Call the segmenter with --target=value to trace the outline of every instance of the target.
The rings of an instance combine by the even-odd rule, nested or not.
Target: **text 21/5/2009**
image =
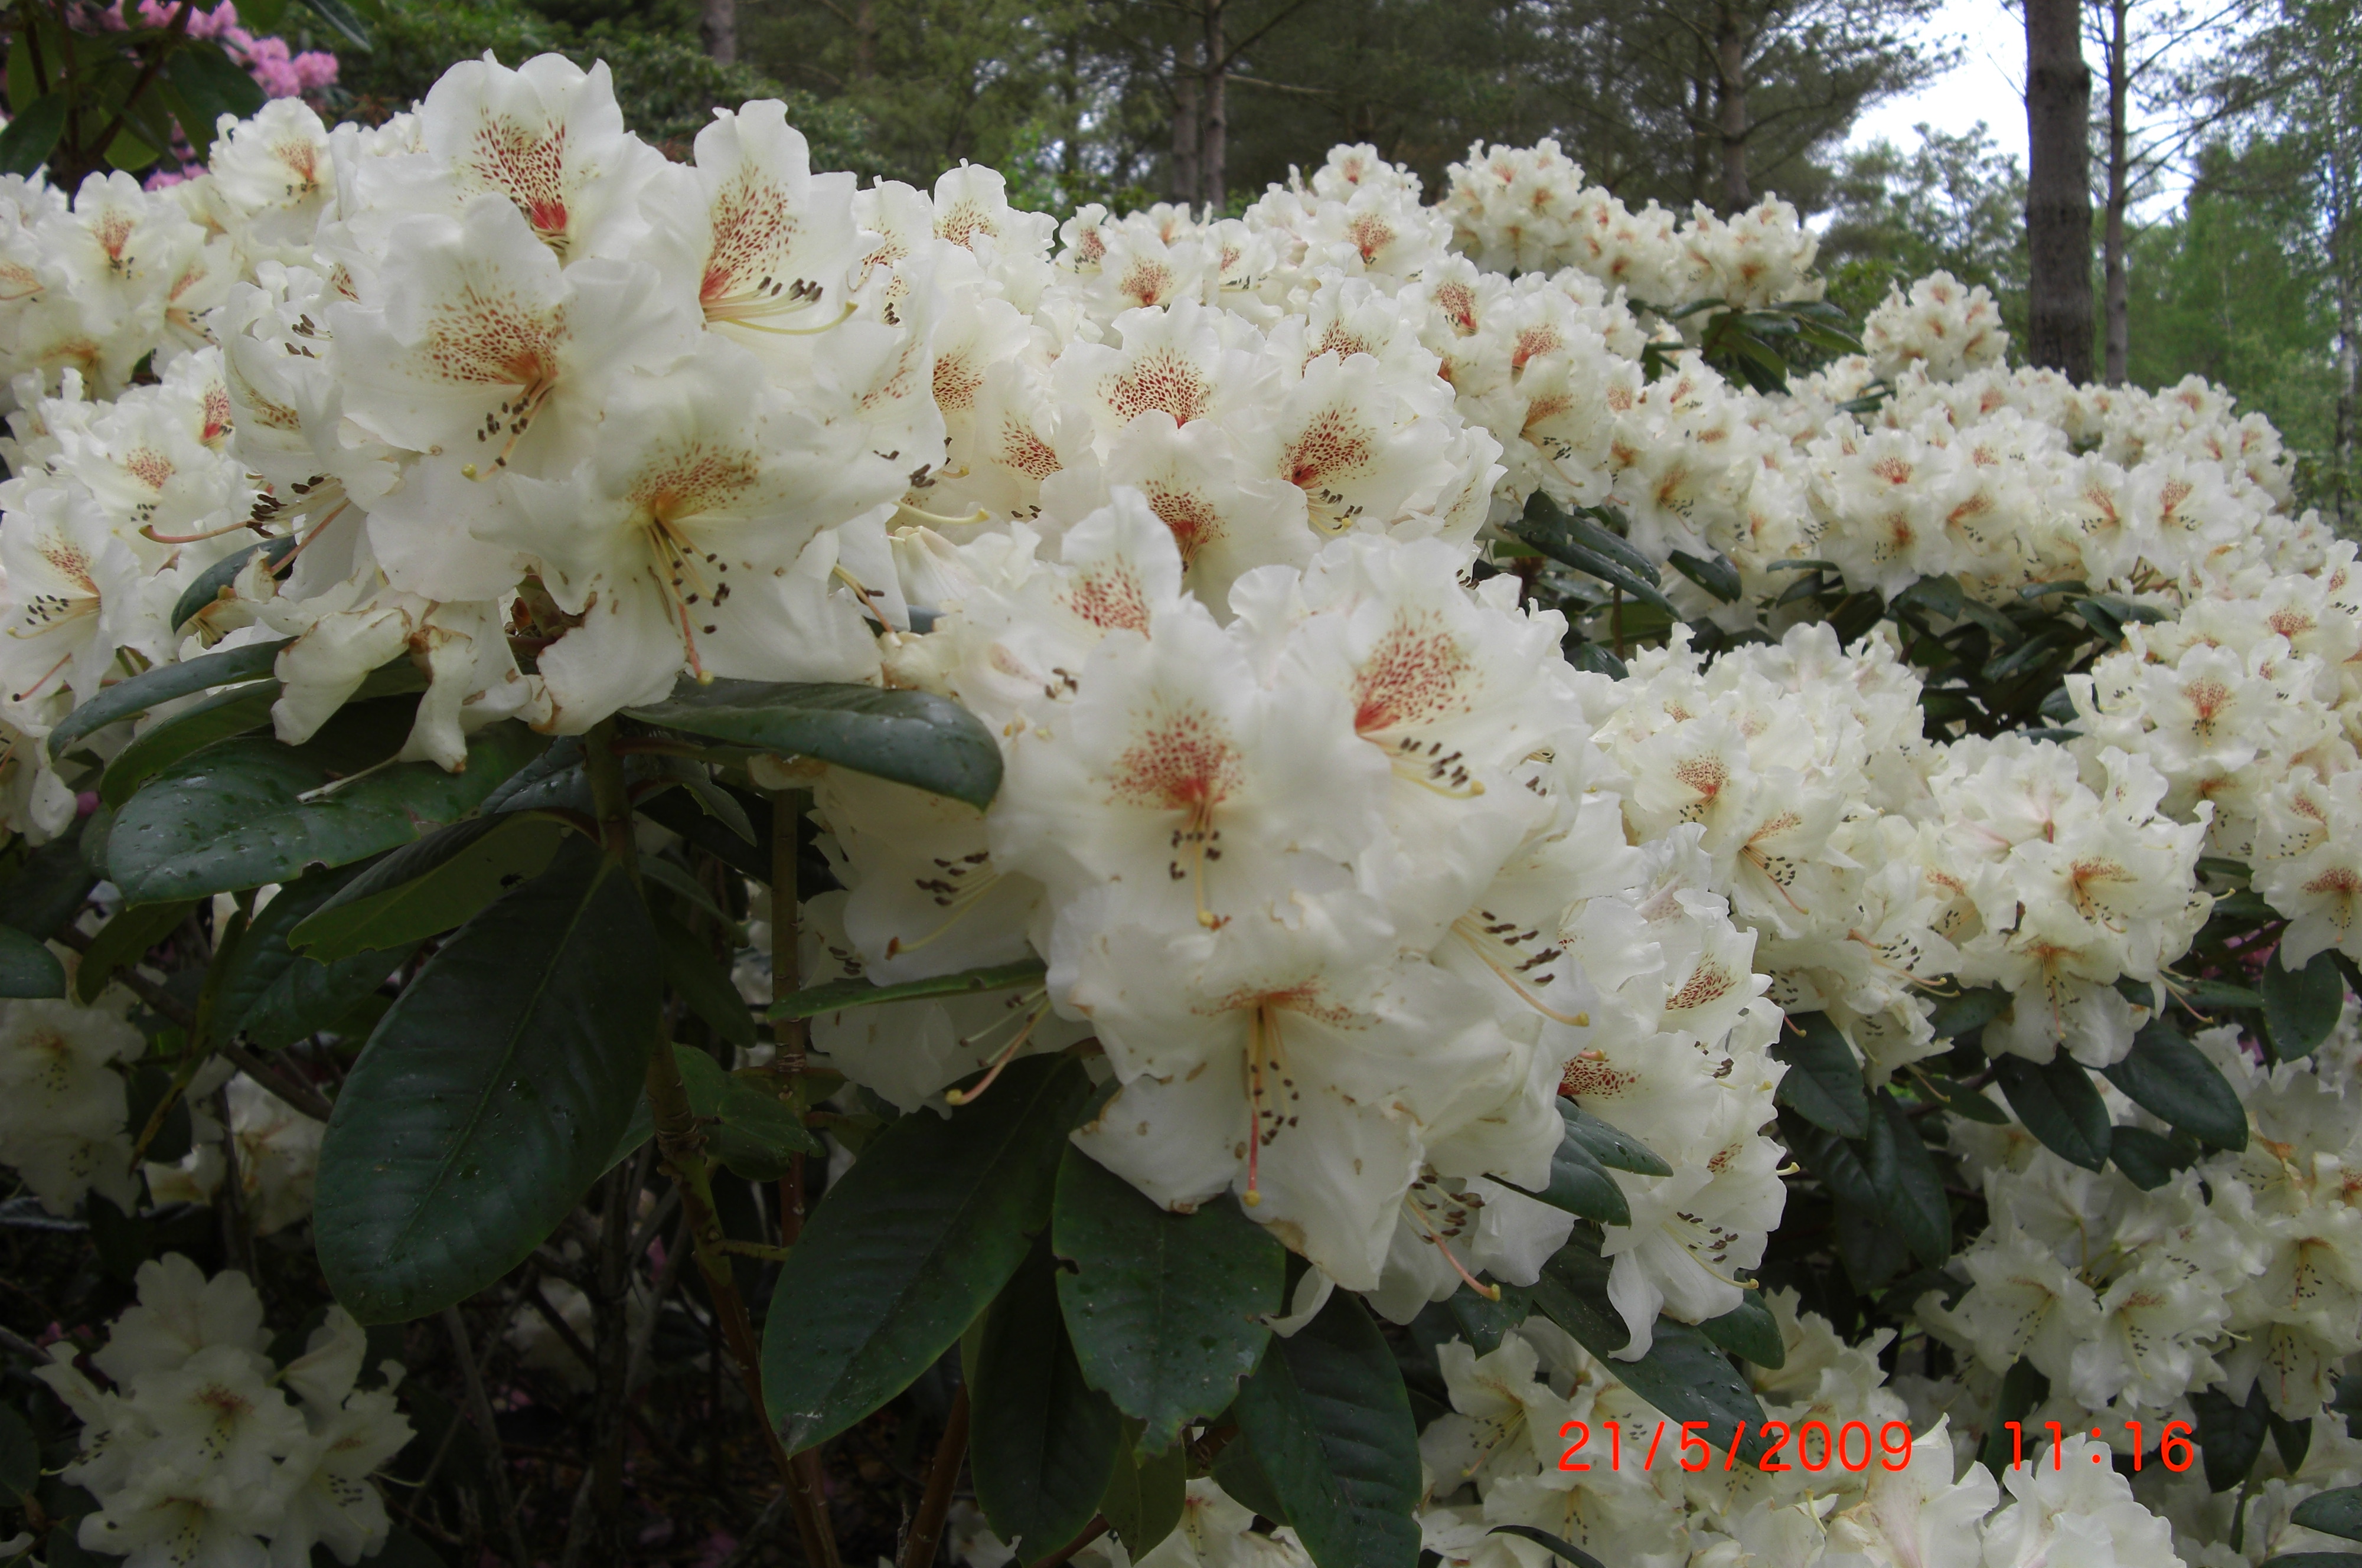
[[[1907,1422],[1889,1421],[1878,1428],[1874,1439],[1869,1423],[1849,1420],[1834,1430],[1816,1419],[1789,1426],[1785,1421],[1765,1421],[1758,1431],[1762,1452],[1749,1462],[1767,1474],[1799,1469],[1816,1474],[1832,1466],[1857,1472],[1869,1469],[1873,1461],[1887,1471],[1901,1471],[1911,1463],[1914,1438]],[[1620,1470],[1624,1465],[1625,1429],[1621,1423],[1603,1423],[1597,1430],[1607,1451],[1604,1456],[1595,1451],[1593,1424],[1572,1419],[1562,1426],[1560,1438],[1570,1442],[1558,1463],[1561,1471]],[[1747,1423],[1739,1423],[1727,1448],[1718,1449],[1706,1439],[1709,1422],[1690,1421],[1680,1424],[1677,1451],[1681,1469],[1699,1472],[1714,1466],[1718,1452],[1722,1470],[1733,1470],[1747,1439]],[[2187,1471],[2196,1456],[2191,1423],[2175,1420],[2165,1425],[2157,1456],[2170,1471]],[[1639,1467],[1654,1466],[1668,1424],[1659,1420],[1651,1431]],[[2141,1467],[2146,1435],[2141,1422],[2126,1421],[2132,1441],[2128,1454],[2135,1471]],[[2009,1421],[2013,1468],[2028,1463],[2020,1422]],[[2063,1430],[2059,1423],[2048,1422],[2049,1451],[2054,1469],[2063,1467]],[[2104,1448],[2090,1455],[2092,1463],[2104,1463],[2109,1452]],[[2105,1443],[2101,1429],[2094,1428],[2093,1441]]]

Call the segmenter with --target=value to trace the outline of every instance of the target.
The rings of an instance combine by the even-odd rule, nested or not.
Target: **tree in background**
[[[1918,125],[1919,147],[1907,151],[1884,139],[1846,154],[1830,191],[1830,215],[1819,253],[1819,267],[1829,282],[1828,296],[1851,318],[1859,321],[1883,300],[1889,290],[1939,270],[1993,293],[2014,342],[2024,341],[2029,263],[2025,221],[2026,176],[2015,158],[1999,151],[1982,123],[1957,136]]]
[[[2331,343],[2336,326],[2329,282],[2329,260],[2308,193],[2302,148],[2275,139],[2236,149],[2218,143],[2201,153],[2198,178],[2180,213],[2136,236],[2130,248],[2128,316],[2133,326],[2127,379],[2144,387],[2162,387],[2193,373],[2235,390],[2243,403],[2268,416],[2292,448],[2320,454],[2332,447],[2337,378]]]
[[[2060,370],[2080,382],[2090,378],[2093,330],[2091,277],[2091,72],[2081,51],[2081,0],[2024,0],[2027,50],[2026,101],[2029,143],[2026,218],[2030,258],[2027,353],[2030,363]]]

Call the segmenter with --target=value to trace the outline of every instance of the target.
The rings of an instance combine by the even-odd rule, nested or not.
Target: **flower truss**
[[[1626,208],[1555,147],[1473,149],[1440,204],[1368,148],[1344,148],[1236,217],[1020,210],[995,171],[964,165],[927,190],[816,171],[778,103],[719,112],[679,163],[626,132],[604,69],[484,59],[381,127],[326,127],[293,97],[222,130],[206,176],[153,193],[123,176],[0,188],[0,350],[14,391],[0,523],[0,798],[28,857],[70,843],[105,875],[74,946],[175,899],[224,954],[292,938],[338,1007],[270,993],[228,1037],[367,1039],[327,1136],[265,1083],[150,1045],[98,972],[0,1021],[0,1152],[44,1205],[214,1200],[233,1173],[257,1231],[311,1222],[329,1279],[365,1318],[415,1317],[498,1279],[581,1196],[635,1101],[645,1038],[561,1149],[549,1223],[473,1262],[376,1258],[360,1231],[369,1116],[341,1109],[432,1038],[426,1010],[490,935],[566,917],[666,937],[700,888],[774,1037],[665,972],[715,1034],[683,1106],[743,1139],[724,1084],[776,1086],[833,1179],[771,1298],[767,1393],[790,1446],[827,1441],[977,1324],[980,1423],[1015,1293],[1055,1289],[1082,1383],[1135,1423],[1142,1463],[1186,1438],[1190,1473],[1163,1533],[1113,1522],[1075,1562],[1542,1564],[1562,1545],[1625,1564],[2232,1565],[2329,1540],[2316,1497],[2362,1481],[2338,1381],[2362,1345],[2353,1033],[2339,1013],[2362,949],[2362,597],[2354,548],[2290,502],[2278,435],[2196,379],[2156,394],[2010,369],[1992,301],[1940,273],[1892,294],[1851,353],[1827,353],[1812,234],[1776,199],[1731,218]],[[144,1304],[95,1360],[114,1388],[49,1372],[83,1418],[93,1550],[219,1539],[222,1562],[367,1545],[376,1493],[309,1482],[323,1443],[374,1453],[392,1404],[265,1364],[248,1314],[162,1356],[121,1351],[182,1309]],[[1040,1197],[978,1296],[904,1337],[934,1348],[858,1409],[797,1314],[836,1310],[823,1265],[937,1163],[940,1181]],[[1117,1220],[1260,1262],[1220,1320],[1253,1342],[1207,1397],[1142,1391],[1092,1327]],[[1397,1351],[1434,1369],[1424,1431],[1387,1415],[1391,1469],[1337,1503],[1287,1449],[1285,1382]],[[953,1528],[969,1562],[1032,1562],[1083,1526],[984,1463],[977,1514]],[[126,1088],[161,1066],[217,1111],[177,1162],[153,1160]],[[493,868],[436,923],[370,900],[472,855]],[[1036,1128],[1035,1174],[978,1165],[977,1127]],[[635,1018],[637,959],[576,976]],[[585,834],[653,874],[611,898]],[[349,1010],[433,938],[381,1021]],[[792,896],[798,819],[834,886]],[[1819,1466],[1769,1463],[1771,1428],[1824,1443]],[[204,849],[244,801],[269,823]]]

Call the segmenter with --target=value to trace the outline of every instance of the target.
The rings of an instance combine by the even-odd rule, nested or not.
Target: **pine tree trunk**
[[[1204,17],[1206,70],[1202,99],[1199,161],[1200,200],[1214,209],[1219,217],[1227,201],[1227,129],[1226,81],[1228,65],[1224,7],[1225,0],[1206,0]]]
[[[709,57],[723,64],[734,64],[737,58],[737,34],[736,0],[702,0],[701,25],[701,43]]]
[[[2362,520],[2362,496],[2357,496],[2357,416],[2362,416],[2362,343],[2357,343],[2357,333],[2362,333],[2362,303],[2357,301],[2356,241],[2357,226],[2351,207],[2350,170],[2340,170],[2332,174],[2343,201],[2331,234],[2331,264],[2335,282],[2338,315],[2338,392],[2335,410],[2332,457],[2336,468],[2330,498],[2339,531],[2349,536]]]
[[[1193,205],[1200,195],[1199,156],[1201,138],[1199,92],[1202,76],[1202,61],[1184,61],[1176,52],[1173,92],[1174,108],[1172,129],[1170,196],[1175,203]]]
[[[2110,28],[2108,39],[2108,180],[2103,241],[2104,380],[2111,385],[2122,386],[2127,379],[2129,338],[2126,215],[2130,179],[2127,117],[2130,85],[2127,58],[2130,0],[2108,0]]]
[[[1745,72],[1746,36],[1738,12],[1727,4],[1720,8],[1716,44],[1716,55],[1722,188],[1721,204],[1727,215],[1741,214],[1752,204],[1747,169],[1747,85]]]
[[[2030,256],[2028,359],[2035,366],[2058,370],[2079,382],[2091,377],[2094,328],[2091,278],[2090,119],[2091,73],[2081,53],[2080,0],[2025,0],[2029,152],[2027,221]]]

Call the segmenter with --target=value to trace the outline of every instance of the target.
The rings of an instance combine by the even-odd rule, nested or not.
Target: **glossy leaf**
[[[2298,1504],[2291,1516],[2292,1524],[2349,1540],[2362,1540],[2362,1486],[2346,1486],[2317,1494]]]
[[[176,632],[206,609],[218,602],[224,591],[229,589],[255,554],[260,551],[274,569],[297,547],[293,537],[280,537],[243,547],[212,565],[193,579],[171,609],[170,623]]]
[[[1109,1529],[1135,1562],[1173,1532],[1185,1511],[1189,1465],[1187,1448],[1176,1442],[1154,1456],[1142,1456],[1134,1435],[1119,1444],[1108,1486],[1097,1509],[1109,1520]],[[1139,1424],[1125,1421],[1127,1432]]]
[[[632,1114],[659,1023],[660,989],[646,911],[621,867],[586,841],[577,841],[543,874],[490,906],[447,942],[383,1018],[339,1094],[321,1154],[315,1225],[321,1265],[338,1298],[363,1322],[407,1320],[456,1302],[490,1285],[533,1251],[595,1181]]]
[[[626,711],[632,719],[783,756],[808,756],[986,808],[999,786],[1002,764],[998,742],[983,722],[954,702],[927,693],[856,685],[772,683],[719,679],[703,685],[686,678],[665,702]]]
[[[1144,1423],[1139,1446],[1152,1455],[1171,1447],[1187,1421],[1219,1414],[1265,1352],[1271,1332],[1261,1319],[1281,1309],[1286,1254],[1267,1231],[1248,1220],[1230,1198],[1222,1197],[1185,1216],[1168,1212],[1078,1149],[1069,1146],[1061,1156],[1051,1236],[1056,1254],[1075,1266],[1057,1279],[1057,1296],[1083,1372],[1122,1412]]]
[[[1954,1079],[1931,1072],[1917,1072],[1923,1097],[1942,1107],[1947,1113],[1986,1125],[2008,1125],[2008,1112],[1985,1095]]]
[[[1669,562],[1685,577],[1722,602],[1737,602],[1744,588],[1739,574],[1728,558],[1717,552],[1710,558],[1701,558],[1677,548],[1670,553]]]
[[[1017,1550],[1020,1562],[1032,1562],[1067,1543],[1089,1523],[1112,1475],[1123,1422],[1111,1401],[1088,1385],[1075,1357],[1059,1308],[1054,1265],[1045,1243],[1039,1243],[985,1314],[971,1386],[970,1468],[977,1498],[996,1535]]]
[[[1608,1224],[1629,1225],[1631,1212],[1623,1192],[1586,1143],[1570,1129],[1554,1153],[1550,1180],[1544,1187],[1529,1195],[1564,1211]]]
[[[1561,1094],[1555,1103],[1570,1136],[1577,1140],[1601,1165],[1645,1176],[1669,1176],[1672,1170],[1660,1156],[1638,1140],[1583,1109],[1574,1099]]]
[[[97,931],[76,970],[74,994],[84,1006],[92,1003],[117,972],[136,963],[197,907],[197,900],[177,900],[160,904],[127,906]]]
[[[69,96],[61,91],[42,95],[16,116],[0,133],[0,175],[32,176],[48,159],[63,130],[69,105]]]
[[[1492,1353],[1506,1334],[1523,1323],[1535,1310],[1529,1287],[1492,1282],[1500,1294],[1500,1300],[1491,1300],[1470,1289],[1456,1290],[1443,1304],[1461,1332],[1480,1355]]]
[[[1783,1336],[1760,1289],[1749,1289],[1738,1309],[1698,1325],[1706,1336],[1722,1349],[1767,1369],[1776,1370],[1784,1365],[1785,1351]]]
[[[1607,1360],[1607,1371],[1673,1422],[1704,1421],[1706,1439],[1717,1452],[1728,1451],[1742,1421],[1747,1434],[1738,1445],[1741,1463],[1757,1458],[1765,1447],[1762,1408],[1747,1381],[1700,1328],[1661,1317],[1654,1328],[1650,1351],[1638,1361]]]
[[[67,980],[61,964],[41,941],[11,926],[0,925],[0,998],[28,999],[63,998]]]
[[[881,987],[865,979],[844,980],[802,989],[771,1005],[767,1015],[777,1021],[814,1017],[854,1008],[917,999],[999,990],[1040,982],[1047,969],[1040,960],[1031,960]]]
[[[63,756],[75,742],[112,723],[134,717],[160,703],[215,687],[237,684],[270,675],[284,640],[248,645],[153,668],[109,687],[72,711],[50,734],[46,743],[52,757]]]
[[[2126,1057],[2102,1071],[2111,1083],[2136,1104],[2170,1125],[2219,1148],[2242,1151],[2246,1145],[2248,1132],[2246,1110],[2221,1071],[2168,1020],[2160,1016],[2139,1031]]]
[[[99,795],[107,805],[120,807],[153,775],[213,743],[248,733],[270,723],[270,711],[281,690],[276,679],[237,686],[208,696],[152,725],[133,739],[111,760],[100,782]]]
[[[127,898],[143,902],[199,896],[292,879],[311,866],[338,867],[414,842],[436,828],[470,814],[499,782],[535,756],[546,743],[521,724],[503,721],[470,737],[464,770],[449,774],[432,762],[395,764],[345,779],[325,794],[306,798],[331,780],[315,747],[292,748],[266,739],[221,742],[168,769],[119,810],[108,843],[109,869]]]
[[[1532,1306],[1598,1356],[1606,1357],[1628,1343],[1629,1332],[1606,1294],[1612,1262],[1602,1255],[1603,1236],[1598,1225],[1579,1221],[1560,1251],[1546,1261],[1538,1279],[1527,1291]]]
[[[98,878],[87,865],[77,843],[62,837],[27,853],[0,884],[0,923],[42,940],[52,936],[78,913]]]
[[[987,1096],[943,1119],[923,1111],[888,1124],[819,1204],[783,1268],[766,1316],[763,1370],[767,1407],[791,1451],[807,1448],[844,1430],[897,1395],[942,1354],[1004,1286],[1027,1254],[1030,1234],[1047,1222],[1060,1154],[1090,1086],[1080,1066],[1062,1056],[1043,1056],[1014,1062]]]
[[[1884,1203],[1885,1210],[1916,1257],[1928,1267],[1940,1267],[1952,1253],[1953,1229],[1942,1176],[1930,1150],[1890,1090],[1882,1088],[1874,1097],[1867,1144],[1869,1177]]]
[[[1996,1478],[2005,1477],[2013,1460],[2012,1434],[2006,1430],[2009,1422],[2022,1423],[2049,1395],[2049,1380],[2029,1361],[2022,1359],[2014,1363],[2003,1375],[1992,1419],[1986,1425],[1986,1435],[1978,1458]]]
[[[712,1055],[690,1045],[673,1046],[693,1113],[712,1122],[707,1132],[716,1154],[733,1173],[749,1180],[773,1181],[786,1174],[794,1154],[824,1157],[827,1150],[806,1127],[793,1107],[728,1071]]]
[[[327,962],[301,954],[291,944],[291,936],[309,917],[365,872],[348,868],[313,872],[286,885],[254,915],[222,978],[215,1012],[216,1031],[223,1035],[242,1035],[254,1045],[273,1050],[337,1025],[409,959],[419,944],[415,940],[393,950],[367,950]]]
[[[2293,1060],[2309,1055],[2327,1038],[2341,1016],[2345,999],[2345,983],[2330,950],[2316,953],[2301,972],[2292,973],[2283,968],[2277,950],[2263,970],[2260,982],[2265,1028],[2274,1050],[2282,1060]]]
[[[1936,1039],[1954,1039],[1977,1031],[2009,1009],[2012,999],[2007,991],[1995,987],[1971,988],[1937,1000],[1929,1021]]]
[[[2177,1172],[2194,1165],[2200,1152],[2196,1142],[2186,1137],[2168,1137],[2138,1126],[2118,1125],[2111,1129],[2111,1160],[2125,1176],[2144,1191],[2154,1190],[2167,1184]]]
[[[1993,1059],[1994,1076],[2010,1105],[2026,1129],[2053,1152],[2072,1164],[2095,1172],[2105,1168],[2110,1147],[2111,1123],[2106,1106],[2085,1069],[2062,1050],[2050,1063],[2037,1065],[2013,1055]]]
[[[2218,1494],[2240,1485],[2248,1477],[2260,1455],[2268,1429],[2270,1410],[2262,1378],[2256,1380],[2244,1405],[2235,1403],[2219,1388],[2200,1389],[2190,1397],[2196,1421],[2196,1437],[2209,1489]]]
[[[2328,1552],[2305,1551],[2278,1554],[2265,1561],[2259,1568],[2362,1568],[2362,1553],[2332,1551]]]
[[[502,894],[544,871],[571,829],[560,820],[531,812],[460,821],[390,853],[347,881],[291,932],[292,944],[323,962],[370,951],[403,948],[458,926]]]
[[[1290,1338],[1276,1340],[1231,1407],[1243,1438],[1317,1568],[1416,1568],[1421,1542],[1416,1515],[1420,1500],[1421,1476],[1417,1428],[1395,1354],[1357,1296],[1338,1290],[1316,1317]]]
[[[15,1408],[0,1404],[0,1496],[18,1506],[33,1494],[42,1469],[38,1441],[30,1427]]]
[[[1771,1048],[1773,1056],[1789,1066],[1775,1092],[1776,1102],[1789,1106],[1812,1124],[1849,1138],[1861,1138],[1871,1128],[1869,1104],[1862,1071],[1850,1044],[1825,1011],[1791,1014]]]

